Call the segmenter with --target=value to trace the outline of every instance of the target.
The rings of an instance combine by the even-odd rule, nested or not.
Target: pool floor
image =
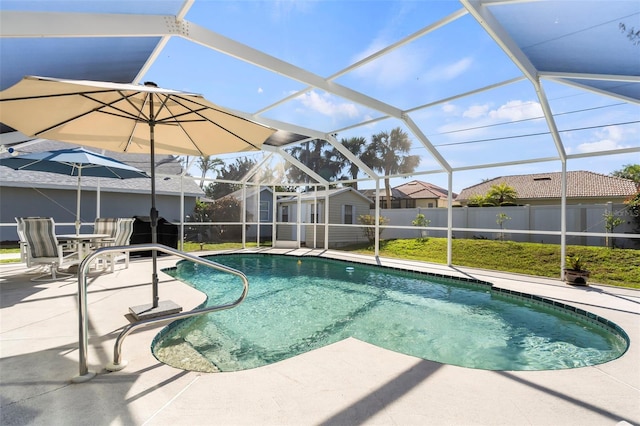
[[[216,256],[214,260],[245,272],[250,280],[250,292],[245,302],[237,308],[179,322],[158,338],[154,350],[159,359],[176,367],[201,371],[237,371],[269,364],[351,337],[402,353],[448,364],[491,370],[542,370],[572,368],[598,364],[617,358],[626,350],[626,339],[593,321],[584,321],[573,313],[539,303],[494,293],[488,283],[461,281],[417,274],[315,258],[300,259],[287,256],[238,255],[232,256]],[[238,296],[237,278],[232,278],[188,262],[178,264],[172,273],[208,294],[210,304],[224,303]]]

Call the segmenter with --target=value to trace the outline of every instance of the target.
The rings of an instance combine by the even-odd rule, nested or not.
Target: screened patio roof
[[[640,152],[640,2],[603,0],[586,2],[509,0],[413,2],[411,12],[425,17],[418,25],[408,25],[382,40],[389,22],[367,17],[367,2],[354,2],[357,7],[345,7],[344,14],[352,14],[353,28],[334,27],[322,1],[304,22],[271,19],[264,15],[264,29],[251,24],[259,3],[243,2],[243,10],[231,12],[229,2],[181,1],[94,1],[90,2],[3,0],[0,6],[0,89],[5,89],[26,75],[122,82],[141,82],[163,76],[166,81],[155,81],[162,87],[201,93],[210,100],[279,130],[264,145],[264,150],[283,154],[283,147],[313,138],[325,139],[338,148],[345,157],[358,164],[364,176],[378,178],[375,172],[340,146],[339,138],[370,132],[378,124],[406,129],[414,140],[414,152],[423,158],[417,174],[440,173],[550,161],[564,163],[569,159]],[[531,98],[543,114],[536,124],[518,124],[509,132],[492,129],[490,134],[472,140],[452,140],[449,135],[474,129],[473,123],[457,126],[434,113],[455,106],[472,108],[485,93],[507,105],[510,99]],[[588,150],[580,150],[574,137],[588,127],[585,122],[597,127],[625,126],[627,136],[623,143],[594,145]],[[562,100],[578,93],[589,94],[579,125],[570,121]],[[462,69],[453,76],[455,90],[445,88],[429,71],[447,66]],[[602,107],[601,98],[615,103],[608,117],[597,120],[587,115],[586,109]],[[496,153],[490,160],[482,160],[456,148],[470,149],[480,144]],[[312,100],[318,97],[330,106],[342,106],[346,112],[337,118],[328,115]],[[21,138],[4,125],[1,143],[7,145]],[[339,41],[359,37],[363,38],[348,51]],[[523,145],[509,154],[500,147],[512,145],[515,139]],[[263,35],[276,32],[280,43],[267,43]],[[261,95],[250,96],[247,89],[261,86]],[[291,38],[303,38],[302,49],[290,42]],[[404,8],[402,2],[389,2],[390,7]]]

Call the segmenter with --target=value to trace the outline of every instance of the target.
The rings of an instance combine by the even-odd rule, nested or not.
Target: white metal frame
[[[252,114],[244,113],[246,117],[277,128],[326,140],[350,160],[357,164],[370,180],[375,181],[377,194],[379,194],[381,177],[355,157],[336,140],[335,134],[346,129],[323,132],[269,119],[262,114],[312,89],[318,89],[362,105],[381,113],[381,117],[349,126],[353,128],[392,117],[402,121],[436,161],[440,168],[413,173],[412,177],[443,172],[447,174],[449,195],[448,264],[452,263],[451,248],[452,226],[452,188],[453,174],[458,171],[551,161],[558,161],[562,167],[562,251],[563,267],[566,241],[566,176],[568,159],[640,152],[640,148],[626,148],[596,153],[567,155],[543,87],[543,79],[569,85],[635,104],[640,102],[636,99],[594,89],[566,79],[593,79],[640,83],[640,76],[624,76],[554,73],[542,73],[537,70],[493,15],[489,7],[496,4],[506,4],[512,1],[480,0],[460,0],[461,9],[387,46],[327,77],[320,76],[195,24],[184,19],[195,0],[186,0],[176,16],[142,15],[123,15],[5,11],[0,16],[0,37],[26,38],[31,37],[137,37],[160,36],[160,41],[134,82],[139,82],[160,54],[171,37],[179,37],[305,84],[307,86],[296,93],[288,95]],[[522,72],[523,76],[450,98],[404,110],[339,84],[335,79],[467,15],[471,15]],[[421,109],[518,81],[527,79],[536,92],[557,151],[557,156],[478,165],[469,167],[456,167],[450,164],[431,143],[421,128],[414,123],[409,114]],[[327,187],[330,183],[289,155],[283,148],[264,147],[272,155],[277,154],[305,172],[320,185]],[[273,234],[275,239],[276,195],[274,190],[274,215]],[[2,135],[0,142],[7,141],[12,135]],[[376,256],[378,252],[379,243],[376,232]],[[379,205],[375,215],[379,218]],[[261,166],[257,165],[252,174]],[[298,219],[298,236],[300,224]]]

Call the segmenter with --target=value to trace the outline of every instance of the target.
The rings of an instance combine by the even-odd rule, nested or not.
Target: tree
[[[330,149],[330,145],[327,141],[320,139],[315,139],[304,143],[290,149],[288,153],[310,169],[315,172],[326,180],[333,181],[338,174],[340,169],[339,163],[331,158]],[[297,182],[310,183],[310,177],[303,171],[294,165],[290,165],[287,170],[287,176],[291,182]]]
[[[493,200],[495,205],[501,205],[504,203],[514,203],[517,197],[517,193],[514,188],[508,185],[504,182],[492,185],[487,193],[487,197]]]
[[[382,173],[384,177],[386,200],[387,208],[391,209],[391,195],[390,176],[396,174],[408,174],[413,172],[420,162],[420,157],[417,155],[405,155],[411,150],[411,141],[408,134],[398,127],[388,132],[384,131],[372,136],[372,141],[363,154],[363,158],[364,162],[375,170]]]
[[[640,232],[640,187],[637,192],[625,200],[625,205],[626,204],[630,214],[635,222],[635,228],[636,232]]]
[[[235,163],[224,166],[218,170],[218,178],[231,181],[241,181],[254,166],[256,163],[255,161],[246,157],[236,159]],[[216,199],[223,197],[239,189],[240,185],[219,182],[208,184],[204,189],[206,196],[215,200]]]
[[[204,189],[205,180],[206,176],[209,171],[216,171],[223,167],[225,163],[221,159],[217,158],[212,158],[208,156],[201,156],[198,160],[196,164],[201,171],[202,175],[201,174],[200,188]]]
[[[640,187],[640,164],[628,164],[623,166],[623,168],[615,171],[611,173],[611,176],[627,179],[634,181],[636,185]]]
[[[211,205],[209,213],[212,221],[217,222],[240,222],[242,219],[242,202],[232,196],[225,196],[214,201]],[[236,240],[241,237],[242,229],[241,223],[239,226],[223,225],[213,225],[211,228],[211,236],[213,241],[229,241]]]
[[[365,236],[368,240],[370,244],[375,244],[375,216],[367,214],[365,215],[359,215],[357,219],[359,224],[364,225],[362,229]],[[378,221],[379,227],[379,231],[378,236],[380,237],[384,230],[383,226],[389,222],[388,218],[380,216]]]
[[[614,240],[612,237],[611,241],[611,246],[609,244],[609,239],[608,234],[613,233],[614,229],[625,222],[621,218],[616,216],[612,213],[607,212],[603,214],[604,221],[606,234],[605,239],[605,244],[608,248],[614,245]]]
[[[489,205],[489,206],[493,206],[494,204],[494,200],[490,198],[485,194],[476,194],[471,196],[470,196],[468,200],[467,205],[471,207],[481,207]]]
[[[432,220],[428,219],[427,219],[425,215],[421,213],[418,213],[412,223],[413,226],[424,228],[428,227]],[[421,229],[420,232],[420,239],[421,241],[425,241],[428,234],[428,231],[425,229]]]
[[[502,212],[496,215],[496,223],[499,225],[501,230],[500,235],[500,241],[504,241],[504,223],[509,220],[511,220],[511,216],[510,218],[506,213]]]
[[[329,153],[329,158],[336,163],[339,173],[346,169],[347,173],[337,178],[340,180],[353,179],[357,179],[360,169],[357,164],[346,158],[340,151],[334,148]],[[365,137],[352,137],[348,139],[343,138],[339,142],[356,157],[360,158],[363,154],[367,142]],[[357,190],[358,188],[358,181],[347,184]]]

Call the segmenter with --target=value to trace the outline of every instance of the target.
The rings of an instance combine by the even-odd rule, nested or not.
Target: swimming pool
[[[237,308],[175,322],[164,329],[154,340],[153,351],[158,359],[174,367],[199,371],[234,371],[253,368],[275,362],[351,337],[391,350],[442,363],[491,370],[542,370],[572,368],[603,363],[621,356],[629,345],[627,335],[615,324],[587,312],[535,296],[493,288],[489,283],[473,280],[462,280],[314,257],[296,257],[281,255],[233,254],[212,256],[212,260],[243,271],[249,279],[250,291],[245,301]],[[186,261],[182,261],[166,272],[206,293],[210,305],[232,302],[242,290],[238,278]]]

